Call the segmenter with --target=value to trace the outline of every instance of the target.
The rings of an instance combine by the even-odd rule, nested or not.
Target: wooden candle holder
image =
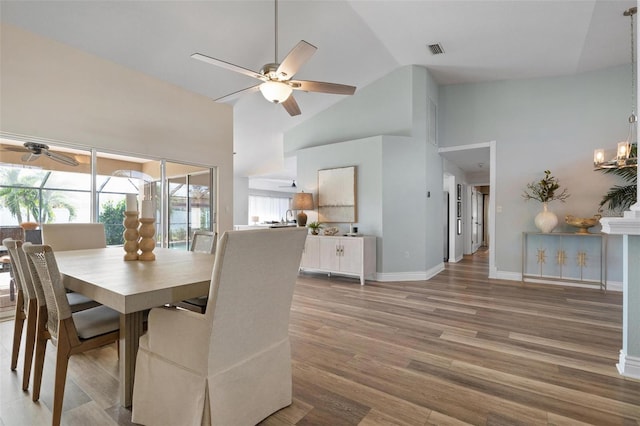
[[[125,261],[138,260],[138,240],[139,236],[138,229],[139,224],[137,211],[125,211],[123,223],[125,229],[123,233],[124,241],[124,251],[127,253],[123,256]]]
[[[155,218],[140,218],[139,221],[141,224],[139,230],[140,240],[138,244],[138,247],[142,253],[138,256],[138,260],[145,261],[155,261],[155,255],[153,251],[156,245],[154,237],[155,233]]]

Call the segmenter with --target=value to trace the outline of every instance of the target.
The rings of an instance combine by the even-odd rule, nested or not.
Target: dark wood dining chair
[[[14,301],[16,297],[16,285],[13,268],[8,254],[3,250],[0,254],[0,270],[10,273],[9,287],[10,295],[10,301]],[[19,226],[0,226],[0,242],[5,239],[24,240],[24,229]]]
[[[40,324],[43,331],[36,336],[33,400],[37,402],[39,398],[47,341],[50,340],[57,347],[52,424],[56,426],[60,424],[68,364],[70,356],[118,341],[120,313],[103,305],[78,312],[72,313],[53,251],[49,245],[34,245],[27,243],[22,247],[27,256],[27,260],[32,276],[37,276],[40,280],[33,280],[35,287],[39,285],[46,304],[46,323]],[[39,315],[38,322],[42,320]]]
[[[211,254],[215,253],[217,242],[217,233],[209,231],[195,231],[193,237],[190,251]],[[196,298],[193,298],[178,302],[175,306],[195,312],[203,314],[206,310],[208,296],[207,295]]]
[[[29,269],[26,255],[22,249],[23,242],[18,240],[6,239],[1,242],[7,248],[12,262],[18,290],[15,319],[11,364],[11,370],[16,370],[25,319],[26,321],[26,330],[24,358],[22,389],[26,391],[29,383],[35,343],[35,337],[38,332],[37,320],[38,316],[46,316],[46,306],[43,294],[38,300],[38,293]],[[99,303],[79,293],[67,293],[67,297],[72,313],[98,306]]]

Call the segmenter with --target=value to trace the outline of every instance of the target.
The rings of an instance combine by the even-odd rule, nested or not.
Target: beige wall
[[[233,165],[233,107],[215,103],[210,99],[184,90],[146,75],[3,23],[0,27],[0,132],[6,136],[17,135],[42,138],[66,145],[81,147],[92,147],[118,153],[160,158],[218,168],[218,181],[219,231],[232,229]]]

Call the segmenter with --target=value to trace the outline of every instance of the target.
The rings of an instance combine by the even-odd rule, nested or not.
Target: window
[[[156,241],[159,246],[187,249],[191,233],[196,229],[216,230],[215,217],[215,169],[160,160],[113,154],[95,150],[95,170],[92,169],[92,150],[73,149],[49,145],[49,152],[73,159],[68,162],[56,161],[45,153],[35,154],[26,150],[20,141],[0,139],[0,223],[4,226],[18,225],[24,222],[51,223],[78,222],[104,222],[108,245],[123,245],[123,218],[127,194],[138,194],[139,203],[144,199],[153,201],[156,211]],[[169,220],[177,220],[173,227],[169,225]],[[178,234],[183,235],[177,239],[170,236]]]
[[[249,223],[254,223],[252,217],[257,216],[262,223],[271,222],[279,222],[285,218],[286,212],[290,207],[291,198],[287,197],[264,196],[260,195],[249,195],[248,217]]]

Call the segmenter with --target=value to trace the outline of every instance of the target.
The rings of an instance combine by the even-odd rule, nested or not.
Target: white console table
[[[606,290],[606,271],[607,241],[606,234],[597,233],[591,234],[523,232],[522,247],[522,281],[533,280],[598,285],[601,289]]]
[[[359,277],[362,286],[365,282],[365,278],[374,278],[376,270],[376,236],[320,236],[308,235],[301,261],[300,269],[305,270],[339,274]]]

